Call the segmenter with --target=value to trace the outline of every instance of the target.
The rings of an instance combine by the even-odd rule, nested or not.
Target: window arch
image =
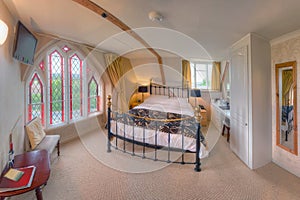
[[[53,51],[53,52],[49,54],[48,78],[49,82],[49,115],[50,125],[64,122],[65,120],[65,106],[64,89],[65,91],[64,84],[64,60],[62,55],[56,50]]]
[[[37,73],[38,72],[34,72],[29,82],[28,91],[28,107],[27,105],[28,113],[28,120],[30,120],[34,118],[35,117],[40,117],[43,125],[45,124],[45,116],[44,111],[45,113],[44,106],[44,96],[43,89],[44,85],[41,79]]]
[[[100,110],[100,103],[99,88],[98,84],[93,75],[88,84],[88,113],[90,113],[95,112]]]
[[[46,128],[52,127],[56,127],[87,117],[91,113],[98,112],[101,110],[100,101],[102,93],[101,92],[101,80],[97,71],[90,61],[88,65],[82,53],[72,46],[61,42],[47,48],[40,55],[37,59],[33,73],[26,81],[26,88],[27,120],[31,120],[34,116],[40,116]],[[36,98],[37,95],[42,98]]]
[[[79,118],[83,116],[83,111],[82,106],[83,100],[82,96],[83,92],[83,87],[82,83],[83,77],[82,79],[83,74],[82,69],[82,61],[78,56],[76,53],[69,58],[69,81],[70,89],[69,87],[70,93],[69,91],[70,99],[70,119],[75,119]]]

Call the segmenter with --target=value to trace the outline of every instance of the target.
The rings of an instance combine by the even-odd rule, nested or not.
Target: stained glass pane
[[[63,51],[68,52],[70,50],[72,50],[67,46],[65,45],[62,49]]]
[[[40,68],[43,72],[45,70],[44,61],[45,60],[42,60],[39,65]]]
[[[44,113],[43,94],[43,86],[41,81],[37,74],[38,73],[35,73],[32,78],[29,85],[29,95],[28,114],[28,120],[30,120],[34,118],[35,117],[40,117],[42,121],[43,125],[44,123]]]
[[[89,86],[89,91],[88,98],[89,102],[88,106],[89,106],[88,110],[89,112],[93,112],[98,111],[98,85],[95,79],[94,78],[93,76],[91,80],[89,83],[88,88]]]
[[[79,57],[76,54],[70,58],[70,118],[72,119],[76,119],[80,118],[83,114],[82,109],[82,62]]]
[[[50,80],[50,124],[56,124],[62,122],[64,122],[64,86],[63,79],[64,81],[63,70],[63,59],[61,55],[56,51],[54,51],[50,56],[50,64],[49,68]]]

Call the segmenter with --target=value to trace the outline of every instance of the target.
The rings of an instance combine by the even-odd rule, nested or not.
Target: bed
[[[111,147],[117,149],[135,156],[160,161],[187,164],[195,164],[194,171],[201,171],[200,164],[200,158],[204,158],[208,155],[205,138],[201,132],[200,119],[200,112],[194,113],[194,110],[188,101],[189,95],[189,88],[172,87],[168,87],[150,83],[150,97],[145,100],[142,104],[131,109],[126,113],[120,113],[111,111],[111,100],[108,98],[108,122],[107,126],[108,130],[108,152],[111,152]],[[184,159],[184,153],[195,153],[195,162],[186,162]],[[181,161],[171,159],[171,152],[180,152]],[[163,160],[158,157],[159,150],[163,150],[167,152],[167,157]],[[142,154],[136,154],[136,144],[142,147]],[[154,149],[154,153],[149,157],[146,152],[146,148]],[[133,147],[129,150],[125,145],[126,142],[130,142]],[[121,149],[118,144],[119,140],[123,140],[123,146]],[[110,141],[114,138],[114,142]]]

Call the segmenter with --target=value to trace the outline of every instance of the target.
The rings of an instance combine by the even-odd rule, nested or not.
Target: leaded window
[[[42,60],[39,65],[40,68],[43,72],[45,69],[45,67],[44,60]]]
[[[64,52],[67,52],[71,50],[66,44],[62,49]]]
[[[93,75],[90,81],[89,80],[88,89],[88,111],[89,113],[97,111],[99,111],[100,99],[99,95],[98,94],[98,90],[99,90],[97,82],[94,77]]]
[[[73,48],[63,44],[55,47],[52,49],[47,49],[45,54],[40,56],[39,61],[33,74],[28,79],[26,83],[26,96],[27,112],[26,116],[28,121],[37,116],[41,118],[43,124],[46,128],[55,127],[75,121],[83,118],[94,112],[100,111],[101,88],[99,76],[93,66],[88,66],[80,53]]]
[[[43,125],[45,122],[44,107],[43,88],[43,84],[40,78],[36,72],[32,75],[32,77],[29,83],[29,89],[28,87],[29,93],[28,91],[29,96],[28,103],[28,120],[30,120],[34,118],[35,117],[40,117]]]
[[[69,73],[70,79],[69,77],[70,83],[70,119],[77,119],[83,116],[82,103],[82,86],[82,62],[80,58],[75,54],[74,55],[70,57],[69,65]]]
[[[65,108],[64,103],[65,105],[64,94],[64,64],[63,66],[64,61],[62,55],[56,50],[50,54],[49,57],[49,69],[48,67],[49,75],[49,84],[50,88],[49,95],[50,103],[49,107],[50,121],[50,125],[59,123],[64,122],[65,116],[64,110]]]

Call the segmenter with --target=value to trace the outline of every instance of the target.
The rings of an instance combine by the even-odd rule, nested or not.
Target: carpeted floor
[[[61,157],[52,159],[52,166],[51,175],[47,185],[43,190],[43,195],[45,200],[94,200],[92,199],[115,200],[123,199],[130,200],[155,199],[159,200],[182,199],[199,199],[208,200],[212,199],[221,200],[241,200],[245,199],[254,200],[293,200],[300,199],[300,179],[284,170],[272,163],[256,170],[251,170],[244,165],[230,150],[225,137],[220,137],[216,145],[210,153],[209,157],[202,160],[202,172],[198,173],[193,171],[193,165],[183,165],[173,164],[159,168],[153,171],[142,173],[128,173],[113,169],[104,164],[98,160],[99,158],[90,153],[90,148],[86,148],[86,143],[78,139],[62,145],[61,152]],[[117,153],[114,151],[106,157],[113,160],[114,156],[124,159],[125,163],[131,161],[136,164],[142,162],[147,165],[151,165],[156,162],[140,159],[136,162],[132,156],[121,153]],[[33,191],[26,194],[10,198],[14,200],[27,200],[35,199],[35,193]],[[100,134],[91,132],[87,138],[91,141]],[[123,161],[115,164],[124,165]],[[98,155],[104,157],[103,153]]]

